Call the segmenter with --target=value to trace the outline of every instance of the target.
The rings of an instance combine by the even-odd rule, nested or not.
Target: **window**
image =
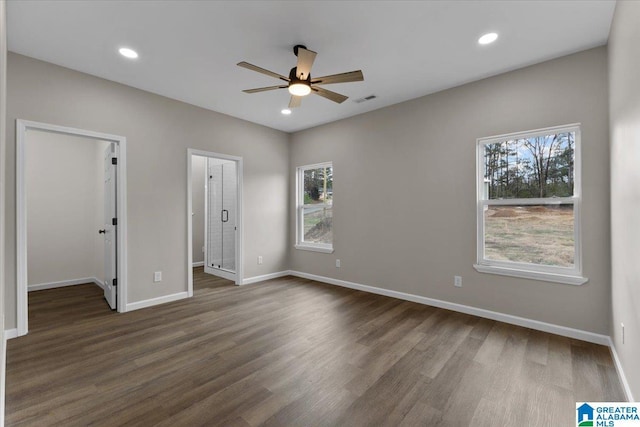
[[[587,281],[581,273],[580,226],[580,125],[564,126],[479,139],[477,143],[477,210],[478,238],[476,271],[571,284],[581,284]]]
[[[332,219],[333,197],[333,168],[331,162],[298,167],[296,184],[297,188],[297,232],[296,248],[329,253],[333,252],[333,234]]]

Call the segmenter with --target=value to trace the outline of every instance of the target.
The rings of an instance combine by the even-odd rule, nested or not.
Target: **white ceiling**
[[[352,116],[472,81],[607,43],[615,1],[435,1],[429,2],[277,1],[18,1],[8,1],[8,40],[9,50],[284,131],[291,132]],[[317,96],[307,96],[290,117],[281,115],[280,110],[288,105],[289,93],[285,90],[252,94],[242,94],[241,89],[277,85],[280,81],[236,66],[242,60],[285,75],[297,62],[291,48],[296,44],[302,44],[319,53],[312,69],[312,77],[362,69],[366,81],[326,86],[332,90],[351,97],[341,105]],[[500,37],[493,45],[477,45],[478,36],[490,31],[498,32]],[[123,46],[134,48],[141,56],[133,61],[121,57],[116,50]],[[352,100],[376,94],[378,99],[359,104]]]

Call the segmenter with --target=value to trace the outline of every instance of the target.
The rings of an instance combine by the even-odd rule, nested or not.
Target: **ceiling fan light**
[[[311,91],[311,89],[309,85],[301,83],[294,83],[290,85],[289,84],[288,91],[289,91],[291,95],[298,96],[304,96],[308,95]]]

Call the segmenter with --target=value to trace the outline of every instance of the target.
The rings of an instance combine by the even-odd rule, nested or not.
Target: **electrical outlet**
[[[258,256],[257,263],[260,265],[264,264],[263,263],[263,258],[262,256]]]
[[[460,276],[454,276],[454,286],[457,287],[462,287],[462,277]]]
[[[162,280],[162,273],[161,271],[157,271],[155,272],[154,273],[154,282],[161,282]]]
[[[624,323],[621,323],[622,339],[622,344],[626,343],[625,342],[625,328]]]
[[[340,259],[336,259],[335,264],[336,268],[340,268],[341,267],[341,263]]]

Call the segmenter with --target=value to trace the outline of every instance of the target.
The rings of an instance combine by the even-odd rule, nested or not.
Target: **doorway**
[[[193,297],[193,267],[203,265],[205,273],[233,281],[237,285],[242,284],[242,170],[243,166],[241,157],[232,156],[197,150],[189,149],[187,154],[188,162],[187,192],[188,196],[187,216],[188,220],[188,294]]]
[[[126,141],[124,137],[36,122],[17,120],[16,192],[17,210],[16,224],[17,238],[17,331],[19,336],[28,333],[28,290],[47,289],[92,282],[100,286],[109,307],[120,312],[126,312]]]
[[[211,274],[231,280],[236,280],[236,254],[237,210],[237,183],[236,162],[216,158],[206,157],[204,232],[205,230],[204,270],[207,274]]]

